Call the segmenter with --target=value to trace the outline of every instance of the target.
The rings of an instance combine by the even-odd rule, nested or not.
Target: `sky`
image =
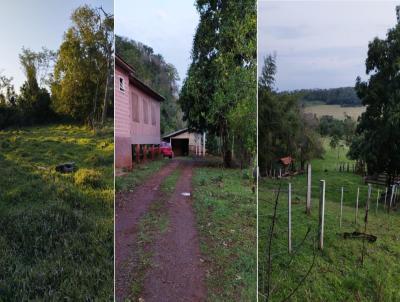
[[[199,19],[198,14],[194,5],[194,1],[188,0],[176,0],[172,1],[160,0],[145,1],[137,0],[116,0],[115,5],[115,33],[145,44],[153,48],[154,52],[162,55],[167,63],[173,64],[176,68],[180,78],[179,85],[181,86],[186,74],[191,61],[190,57],[193,39]]]
[[[62,42],[64,33],[71,24],[70,17],[73,10],[79,6],[84,4],[88,4],[95,8],[101,6],[108,12],[113,13],[113,0],[89,0],[85,1],[79,0],[45,0],[35,1],[29,0],[7,1],[3,0],[0,6],[0,74],[10,77],[14,79],[13,83],[18,92],[20,87],[25,80],[25,76],[21,68],[18,55],[20,54],[22,47],[29,48],[35,51],[39,51],[43,47],[56,51]]]
[[[277,63],[276,88],[281,91],[308,88],[330,88],[348,86],[354,86],[356,77],[367,78],[365,74],[365,60],[367,56],[368,44],[374,37],[385,38],[389,28],[393,28],[397,24],[395,8],[400,2],[386,1],[376,1],[372,2],[360,1],[273,1],[260,0],[258,6],[258,49],[259,75],[261,71],[263,58],[268,54],[276,53]]]

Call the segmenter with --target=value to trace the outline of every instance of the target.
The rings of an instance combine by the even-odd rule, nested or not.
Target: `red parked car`
[[[160,153],[164,156],[162,157],[167,157],[172,158],[174,155],[171,144],[166,142],[161,142],[160,145]]]

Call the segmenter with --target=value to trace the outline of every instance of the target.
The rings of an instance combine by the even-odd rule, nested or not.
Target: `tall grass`
[[[95,300],[101,301],[112,300],[113,291],[113,128],[110,124],[96,135],[84,127],[69,125],[52,125],[50,126],[25,128],[0,131],[0,301],[49,300],[57,301],[66,299],[74,301]],[[74,174],[60,174],[54,169],[57,164],[74,161],[79,170],[89,169],[101,178],[101,186],[90,186],[75,182]]]

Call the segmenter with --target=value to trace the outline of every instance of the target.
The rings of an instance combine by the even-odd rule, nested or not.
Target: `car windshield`
[[[166,142],[161,142],[160,146],[163,147],[171,147],[171,144]]]

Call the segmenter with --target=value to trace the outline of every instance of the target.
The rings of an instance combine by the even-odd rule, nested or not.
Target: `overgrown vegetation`
[[[310,218],[305,213],[306,175],[296,176],[290,179],[276,180],[266,179],[260,181],[259,196],[259,301],[265,301],[266,264],[267,241],[273,213],[274,189],[278,189],[280,183],[282,190],[278,206],[277,226],[272,241],[272,292],[269,301],[282,301],[289,293],[293,291],[310,266],[313,256],[313,242],[316,237],[318,221],[319,180],[324,179],[326,183],[326,197],[324,250],[317,252],[316,261],[310,275],[297,291],[290,301],[397,301],[400,297],[397,288],[397,283],[400,278],[400,267],[398,261],[400,250],[397,242],[400,229],[397,212],[392,212],[388,215],[381,202],[375,214],[377,187],[373,188],[367,232],[378,237],[376,243],[366,243],[366,255],[363,266],[361,262],[362,241],[358,239],[343,239],[343,232],[364,231],[363,226],[364,212],[367,195],[367,187],[360,176],[347,172],[336,172],[337,161],[345,162],[349,160],[345,156],[347,150],[345,146],[338,159],[335,150],[329,148],[326,142],[325,147],[327,151],[323,159],[312,160],[313,171],[312,210]],[[287,182],[292,182],[292,234],[293,256],[289,255],[287,249]],[[342,228],[339,228],[340,202],[340,187],[345,186]],[[358,224],[355,224],[355,205],[358,185],[360,189],[360,200],[358,216]],[[304,244],[301,244],[309,227],[311,231]],[[380,188],[381,194],[385,188]]]
[[[75,301],[100,300],[104,301],[113,299],[113,201],[114,194],[113,183],[113,125],[109,122],[106,127],[96,133],[76,125],[56,125],[4,130],[0,132],[0,211],[0,300],[8,301],[43,300],[62,300],[67,298]],[[55,171],[55,166],[63,162],[76,162],[77,172],[61,174]],[[87,185],[87,174],[81,171],[87,171],[96,176],[96,183],[101,180],[101,186]],[[83,182],[75,180],[79,174],[85,174]],[[91,176],[88,184],[93,184]]]
[[[194,170],[193,182],[194,190],[193,194],[195,211],[200,239],[200,247],[203,259],[206,265],[206,283],[209,301],[255,301],[256,275],[256,197],[251,191],[251,177],[239,170],[224,169],[209,167],[199,167]]]

